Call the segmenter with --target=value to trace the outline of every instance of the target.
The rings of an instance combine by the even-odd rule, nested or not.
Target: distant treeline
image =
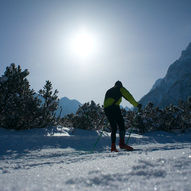
[[[46,81],[44,87],[36,93],[33,89],[30,89],[30,85],[27,77],[29,74],[28,70],[22,71],[21,67],[14,64],[11,64],[0,78],[0,127],[10,129],[18,129],[16,130],[35,128],[41,128],[56,125],[61,125],[74,128],[103,130],[110,131],[110,127],[102,107],[93,101],[84,104],[77,110],[76,114],[70,114],[62,118],[56,116],[56,111],[58,108],[58,90],[53,91],[52,85],[50,81]],[[131,128],[138,133],[142,133],[155,130],[164,130],[169,131],[173,129],[179,129],[184,130],[187,128],[191,127],[191,97],[189,97],[187,101],[180,101],[177,106],[171,105],[162,109],[158,107],[154,107],[152,103],[150,103],[140,111],[133,110],[127,111],[122,108],[122,113],[124,117],[126,129]]]
[[[191,126],[191,97],[189,97],[187,101],[180,101],[178,106],[170,105],[161,110],[159,107],[154,107],[152,103],[150,103],[144,108],[139,112],[135,110],[129,111],[122,109],[122,113],[124,117],[125,123],[126,128],[132,128],[134,132],[140,133],[144,133],[149,131],[160,130],[170,131],[175,129],[179,129],[183,131]],[[101,106],[93,101],[90,103],[86,103],[79,108],[76,114],[71,114],[61,119],[60,123],[65,126],[75,127],[75,128],[103,130],[110,131],[110,127],[106,117]]]

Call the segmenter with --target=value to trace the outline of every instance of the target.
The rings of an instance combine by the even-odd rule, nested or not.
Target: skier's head
[[[117,81],[115,84],[115,86],[121,88],[123,86],[121,81]]]

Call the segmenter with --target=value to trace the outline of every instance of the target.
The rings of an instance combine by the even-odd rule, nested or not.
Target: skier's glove
[[[138,110],[138,112],[140,112],[142,107],[142,104],[138,104],[137,106]]]

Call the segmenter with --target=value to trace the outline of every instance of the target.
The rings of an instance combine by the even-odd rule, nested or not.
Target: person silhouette
[[[134,149],[125,143],[125,132],[126,132],[125,128],[124,121],[123,117],[121,113],[120,104],[122,100],[122,96],[123,97],[128,101],[135,107],[138,107],[139,111],[141,109],[142,105],[135,101],[135,100],[128,90],[124,88],[121,81],[117,81],[114,86],[108,90],[107,91],[105,95],[104,104],[104,111],[110,124],[111,128],[111,152],[118,152],[118,150],[116,148],[116,139],[117,125],[119,128],[119,137],[120,135],[119,147],[126,150],[131,151]]]

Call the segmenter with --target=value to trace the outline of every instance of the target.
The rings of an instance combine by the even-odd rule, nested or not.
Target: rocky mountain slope
[[[58,116],[61,112],[61,118],[62,117],[63,117],[68,114],[72,113],[76,113],[76,112],[80,105],[81,106],[82,104],[80,102],[74,99],[72,99],[72,100],[66,97],[64,97],[59,100],[59,104],[57,112],[56,112]],[[62,113],[61,111],[61,107],[62,109]]]
[[[181,100],[186,100],[190,95],[191,97],[191,42],[186,49],[186,50],[182,51],[182,53],[179,59],[177,60],[172,64],[170,66],[165,77],[156,81],[149,93],[144,96],[140,101],[143,105],[144,106],[151,102],[156,106],[162,107],[166,106],[170,104],[174,104],[177,105],[180,99]]]

